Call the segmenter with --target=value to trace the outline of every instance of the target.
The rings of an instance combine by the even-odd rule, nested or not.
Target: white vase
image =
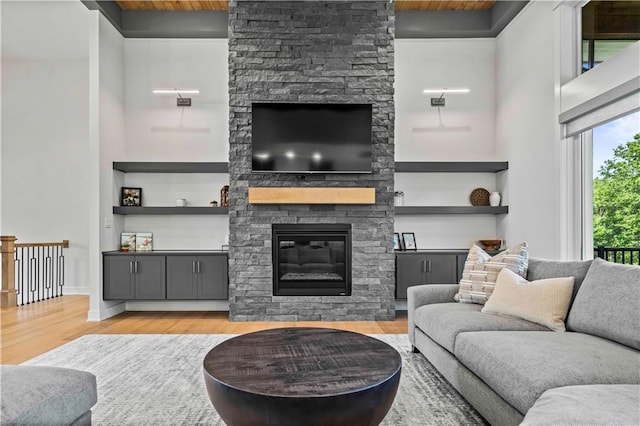
[[[489,197],[490,206],[498,206],[500,205],[501,197],[499,192],[492,192]]]

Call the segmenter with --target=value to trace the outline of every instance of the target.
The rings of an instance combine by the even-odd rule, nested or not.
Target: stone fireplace
[[[229,5],[229,114],[230,233],[229,266],[230,319],[234,321],[272,320],[292,321],[313,320],[391,320],[395,317],[393,232],[394,120],[393,86],[394,78],[394,4],[387,1],[335,1],[321,2],[232,0]],[[372,172],[353,174],[320,174],[252,173],[251,132],[252,102],[337,103],[372,104]],[[251,204],[248,200],[249,187],[375,188],[375,204]],[[350,227],[351,249],[345,244],[344,262],[340,262],[338,241],[305,237],[276,240],[273,233],[282,225],[322,227],[336,225]],[[280,245],[283,241],[282,250],[296,248],[281,255],[289,262],[274,263],[274,249],[281,257]],[[306,279],[309,290],[302,290],[301,278]],[[348,282],[347,257],[350,257],[350,282]],[[274,289],[274,280],[283,278],[278,288]],[[300,273],[317,275],[287,275],[295,270]],[[288,264],[284,273],[279,269],[281,263]]]

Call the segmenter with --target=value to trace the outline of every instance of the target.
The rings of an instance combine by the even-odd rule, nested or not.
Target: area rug
[[[73,368],[88,371],[97,376],[98,402],[93,409],[93,425],[224,425],[209,401],[204,383],[202,367],[203,357],[214,346],[234,335],[86,335],[24,363],[28,365],[40,365]],[[403,364],[399,389],[393,405],[382,424],[390,425],[485,425],[484,419],[448,383],[422,355],[411,353],[407,335],[370,335],[393,346],[401,353]]]

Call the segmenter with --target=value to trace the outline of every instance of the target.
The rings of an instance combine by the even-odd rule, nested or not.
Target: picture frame
[[[137,232],[135,236],[136,244],[136,251],[153,251],[153,234],[148,232]]]
[[[142,206],[142,188],[122,187],[121,191],[120,206]]]
[[[413,232],[404,233],[403,231],[402,236],[402,241],[404,248],[404,250],[417,250],[417,245],[415,235]]]
[[[136,233],[126,232],[122,232],[121,235],[121,241],[120,250],[125,252],[127,251],[131,252],[136,250]]]
[[[402,245],[401,241],[400,234],[396,232],[394,232],[393,239],[393,249],[396,250],[402,250]]]

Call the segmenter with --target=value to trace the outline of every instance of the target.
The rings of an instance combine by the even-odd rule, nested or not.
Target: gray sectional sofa
[[[97,394],[96,377],[88,372],[65,368],[38,366],[27,366],[1,365],[0,370],[0,425],[58,425],[91,426],[91,408],[97,403]]]
[[[408,334],[415,351],[422,353],[455,388],[493,425],[536,425],[587,424],[640,425],[640,267],[614,264],[602,260],[566,262],[530,259],[527,276],[529,281],[547,278],[573,276],[575,280],[572,300],[566,322],[567,332],[555,332],[536,324],[517,318],[481,313],[482,305],[455,303],[454,298],[459,285],[417,285],[408,288]]]

